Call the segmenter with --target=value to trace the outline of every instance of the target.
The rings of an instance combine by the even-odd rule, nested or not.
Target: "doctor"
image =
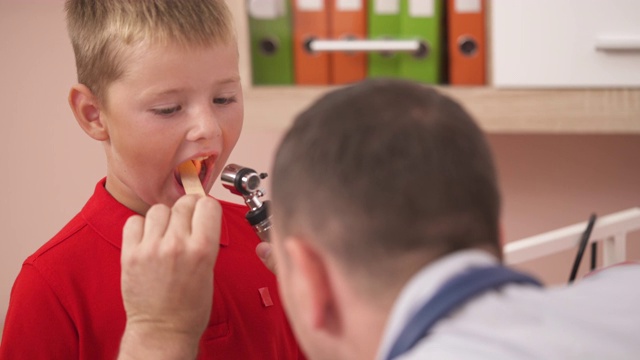
[[[276,271],[284,304],[296,335],[310,359],[632,359],[640,355],[640,286],[640,266],[618,266],[596,274],[567,287],[546,289],[534,278],[501,265],[500,198],[494,162],[482,131],[458,103],[430,88],[407,81],[371,80],[330,92],[298,116],[278,148],[271,176],[274,227],[271,244],[261,243],[256,250],[267,266]],[[121,359],[143,357],[150,346],[162,346],[188,354],[194,353],[208,314],[210,295],[197,283],[214,264],[218,237],[210,219],[219,219],[220,211],[213,199],[187,197],[178,204],[187,210],[173,211],[169,217],[134,219],[125,225],[123,250],[122,289],[128,320],[125,338],[138,340],[122,342]],[[180,287],[192,291],[181,297],[170,296],[171,283],[193,284]],[[172,268],[169,278],[152,278],[160,269]],[[150,256],[149,246],[165,249],[154,253],[165,255]]]

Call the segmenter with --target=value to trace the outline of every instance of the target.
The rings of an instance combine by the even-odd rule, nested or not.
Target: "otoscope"
[[[259,198],[265,195],[264,190],[260,188],[261,180],[267,177],[267,173],[258,173],[254,170],[250,168],[235,164],[228,164],[223,170],[221,174],[221,179],[224,187],[234,194],[242,196],[245,202],[250,209],[245,216],[248,221],[262,241],[270,241],[271,217],[269,211],[269,201],[261,201]]]

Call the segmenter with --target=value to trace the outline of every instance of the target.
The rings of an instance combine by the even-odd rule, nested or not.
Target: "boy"
[[[430,88],[404,81],[379,79],[367,81],[329,93],[299,115],[278,148],[271,174],[273,219],[272,242],[259,244],[258,253],[269,263],[275,259],[282,298],[300,344],[311,359],[493,359],[637,359],[640,349],[637,337],[640,332],[640,290],[636,285],[640,279],[640,265],[616,266],[593,275],[569,287],[545,289],[533,278],[500,265],[500,195],[490,150],[482,132],[460,105]],[[125,227],[122,277],[124,302],[157,320],[168,319],[186,329],[189,319],[178,311],[185,306],[152,315],[137,303],[136,285],[146,271],[152,273],[168,263],[140,260],[145,248],[174,243],[181,230],[172,225],[192,218],[192,234],[209,233],[208,244],[215,244],[214,232],[197,218],[218,216],[213,199],[179,200],[188,209],[164,218],[132,219]],[[145,332],[144,342],[129,343],[122,359],[132,358],[129,354],[144,354],[159,332]],[[198,280],[174,274],[174,281],[195,284]],[[162,300],[150,291],[143,298]],[[149,230],[168,228],[164,235]],[[274,257],[265,255],[271,245]]]
[[[240,135],[243,117],[243,100],[238,68],[238,54],[230,14],[223,0],[93,0],[69,0],[66,4],[68,30],[74,48],[79,83],[70,90],[69,102],[78,123],[89,136],[102,143],[107,159],[107,176],[97,184],[94,193],[85,206],[57,235],[26,260],[13,288],[0,351],[1,359],[115,359],[125,327],[125,313],[120,293],[120,254],[123,224],[133,214],[144,215],[154,203],[172,206],[184,193],[178,168],[184,163],[197,165],[199,178],[208,193]],[[255,256],[254,249],[259,240],[244,218],[246,207],[222,202],[222,213],[219,256],[215,268],[215,293],[207,327],[199,342],[199,357],[204,358],[229,359],[294,359],[301,356],[282,310],[274,277]]]

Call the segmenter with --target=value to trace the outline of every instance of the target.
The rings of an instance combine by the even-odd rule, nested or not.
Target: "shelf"
[[[486,132],[497,133],[633,134],[640,134],[640,89],[521,89],[498,89],[491,87],[460,87],[436,86],[439,90],[460,102],[475,118]],[[245,106],[245,127],[254,130],[282,130],[290,125],[297,114],[322,95],[337,87],[281,86],[258,87],[250,85],[251,73],[249,50],[248,25],[245,9],[245,1],[227,0],[236,24],[240,57],[240,70],[244,88]]]
[[[487,133],[523,133],[622,134],[627,133],[640,134],[640,89],[625,89],[609,90],[603,89],[573,90],[528,90],[496,89],[489,87],[459,88],[438,85],[437,89],[460,102],[475,118]],[[256,130],[280,130],[289,126],[297,114],[327,92],[338,87],[250,87],[245,90],[245,125]]]

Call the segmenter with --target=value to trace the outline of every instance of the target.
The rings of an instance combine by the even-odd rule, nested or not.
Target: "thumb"
[[[257,245],[256,249],[256,253],[266,267],[270,270],[275,274],[276,272],[276,264],[275,259],[272,252],[272,245],[266,242],[262,242]]]

